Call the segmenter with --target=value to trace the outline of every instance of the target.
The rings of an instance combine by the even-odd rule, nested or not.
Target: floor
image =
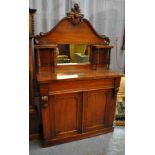
[[[34,141],[30,142],[30,146],[29,147],[30,151],[29,155],[125,155],[125,128],[123,127],[115,127],[115,128],[113,132],[98,136],[81,140],[63,144],[45,148],[41,148],[40,142],[38,141]]]

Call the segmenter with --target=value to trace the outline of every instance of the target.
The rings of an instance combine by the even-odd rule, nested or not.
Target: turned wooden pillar
[[[34,36],[34,14],[36,13],[36,9],[30,9],[29,7],[29,34],[30,36]]]

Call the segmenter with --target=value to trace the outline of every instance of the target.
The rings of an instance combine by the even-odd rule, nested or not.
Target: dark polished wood
[[[79,24],[74,26],[71,22],[69,22],[67,17],[64,17],[52,30],[46,33],[40,33],[40,35],[36,36],[36,44],[56,44],[54,43],[61,44],[99,44],[97,43],[107,44],[109,43],[109,39],[105,36],[105,37],[99,35],[94,29],[87,19],[83,19],[83,22]]]
[[[51,71],[49,72],[54,72],[56,71],[57,61],[57,45],[51,44],[53,45],[46,44],[44,45],[36,45],[35,47],[37,55],[37,71],[38,73],[44,70]]]
[[[61,20],[51,31],[35,36],[35,51],[37,55],[37,78],[40,88],[41,104],[40,102],[42,116],[43,134],[43,145],[48,146],[85,138],[105,133],[113,131],[113,123],[115,111],[116,97],[120,82],[121,74],[113,72],[109,69],[110,61],[110,51],[113,46],[109,45],[110,41],[108,37],[99,35],[90,24],[88,20],[79,18],[80,12],[77,10],[72,10],[71,14]],[[57,50],[59,45],[64,44],[72,44],[87,44],[88,53],[90,54],[90,63],[84,64],[76,64],[72,63],[66,64],[57,64]],[[69,20],[73,12],[74,19],[75,18],[74,13],[78,14],[78,19]],[[78,7],[73,9],[79,9]]]
[[[34,87],[35,83],[34,74],[35,76],[34,65],[34,61],[33,56],[34,58],[33,51],[33,40],[32,42],[34,35],[34,21],[33,16],[34,18],[34,14],[36,11],[36,9],[29,9],[29,139],[31,140],[40,139],[39,124],[39,120],[38,113],[35,103],[35,90],[34,92],[35,88]]]
[[[32,140],[40,139],[39,125],[38,114],[38,113],[34,106],[30,106],[29,109],[29,139]]]
[[[99,69],[109,69],[110,65],[111,47],[112,49],[113,47],[114,46],[105,45],[93,45],[91,49],[91,54],[90,59],[92,67],[92,69],[98,70]]]

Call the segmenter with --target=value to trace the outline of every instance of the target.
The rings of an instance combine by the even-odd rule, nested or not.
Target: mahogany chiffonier
[[[113,123],[115,112],[116,99],[117,93],[120,83],[121,74],[111,71],[109,67],[110,63],[110,54],[112,46],[109,45],[110,41],[108,37],[99,35],[94,29],[88,20],[84,18],[84,15],[80,13],[79,5],[75,4],[73,9],[50,31],[46,33],[40,33],[40,35],[35,36],[35,49],[37,60],[36,64],[37,68],[37,80],[39,84],[41,100],[40,104],[41,108],[43,132],[43,146],[49,146],[99,135],[113,131]],[[71,44],[81,46],[86,45],[85,54],[89,57],[89,61],[84,63],[76,63],[72,60],[70,54],[64,58],[69,59],[69,63],[58,63],[58,57],[61,53],[58,47],[61,45],[66,45],[70,46]]]

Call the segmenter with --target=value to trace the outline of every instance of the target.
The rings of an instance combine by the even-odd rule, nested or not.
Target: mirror
[[[88,45],[82,44],[59,44],[58,47],[58,54],[57,52],[58,58],[58,62],[59,64],[70,63],[89,63],[89,58]]]

